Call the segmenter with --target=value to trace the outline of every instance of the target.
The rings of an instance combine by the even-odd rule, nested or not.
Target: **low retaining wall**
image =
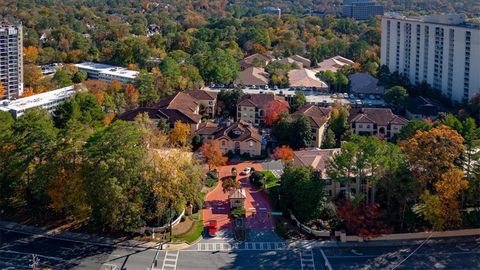
[[[290,217],[294,222],[295,220],[296,225],[305,232],[313,235],[317,237],[330,237],[330,231],[322,230],[323,231],[315,230],[314,230],[310,228],[298,221],[298,220],[293,214],[290,209],[289,211]]]
[[[142,227],[135,231],[141,234],[143,234],[146,232],[150,232],[154,231],[155,233],[159,233],[164,232],[170,227],[170,223],[167,224],[160,227],[150,227],[146,226]],[[185,210],[183,210],[179,217],[172,222],[172,228],[178,224],[179,222],[180,224],[181,219],[184,215],[185,214]]]
[[[420,232],[416,233],[406,233],[390,234],[372,238],[368,237],[351,236],[347,236],[343,233],[340,233],[340,238],[342,242],[363,242],[364,240],[373,241],[379,241],[402,240],[413,240],[431,238],[459,237],[466,236],[480,236],[480,227],[475,229],[469,229],[449,231]]]

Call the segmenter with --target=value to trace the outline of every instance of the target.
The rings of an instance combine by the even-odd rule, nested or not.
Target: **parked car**
[[[348,93],[343,93],[344,98],[347,98],[348,100],[349,96]]]
[[[209,220],[208,228],[208,232],[209,236],[214,237],[217,235],[218,228],[217,227],[217,220],[211,219],[213,220]]]
[[[362,101],[359,99],[358,98],[355,102],[355,104],[360,105],[362,105]]]
[[[241,174],[244,175],[249,175],[251,172],[251,168],[250,167],[246,167],[246,169],[245,167]]]

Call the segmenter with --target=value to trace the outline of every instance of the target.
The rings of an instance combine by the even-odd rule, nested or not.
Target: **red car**
[[[217,221],[215,220],[209,220],[208,229],[208,233],[211,237],[215,237],[217,234]]]

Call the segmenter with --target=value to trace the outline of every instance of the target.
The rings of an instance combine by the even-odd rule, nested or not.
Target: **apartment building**
[[[382,19],[381,52],[381,64],[389,67],[391,72],[396,71],[406,76],[414,84],[425,82],[453,101],[461,102],[468,101],[480,90],[480,24],[467,22],[465,16],[461,14],[434,15],[417,17],[408,17],[397,14],[386,14]]]
[[[263,123],[266,111],[270,105],[274,102],[282,102],[286,104],[286,108],[289,104],[285,101],[284,97],[278,96],[271,94],[248,94],[241,97],[237,104],[237,120],[243,120],[244,122],[251,123],[257,126]]]
[[[401,131],[402,127],[408,124],[408,120],[394,114],[391,109],[387,108],[351,108],[349,112],[349,118],[348,120],[352,129],[355,134],[360,135],[370,136],[372,135],[381,137],[385,139],[391,139]]]
[[[384,6],[375,2],[371,0],[345,0],[343,7],[343,16],[353,18],[357,20],[367,20],[372,17],[384,14]]]
[[[23,49],[22,24],[9,24],[0,22],[0,82],[3,86],[4,90],[0,95],[0,99],[15,99],[21,96],[23,92]]]

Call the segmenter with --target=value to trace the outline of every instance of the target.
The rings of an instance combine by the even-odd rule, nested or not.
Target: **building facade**
[[[459,102],[469,101],[476,93],[480,92],[480,24],[476,24],[467,22],[464,15],[456,14],[421,16],[423,17],[407,17],[397,14],[386,14],[382,19],[381,52],[381,64],[389,67],[391,73],[396,71],[406,76],[414,84],[425,82],[451,100]]]
[[[345,0],[343,7],[343,16],[353,18],[357,20],[367,20],[372,17],[382,15],[384,14],[384,6],[375,2],[371,0]]]
[[[23,49],[22,24],[12,24],[0,23],[0,82],[3,86],[4,90],[0,95],[0,99],[15,99],[21,96],[23,92]]]

